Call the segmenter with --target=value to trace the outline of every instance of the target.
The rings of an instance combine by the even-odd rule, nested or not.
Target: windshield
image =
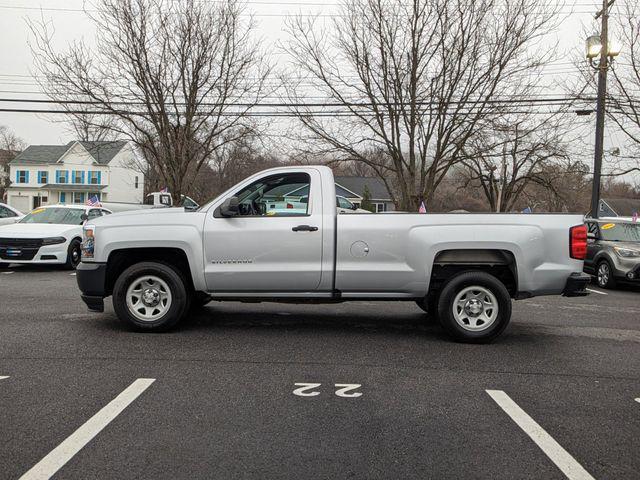
[[[81,217],[85,211],[84,209],[70,208],[43,208],[34,210],[25,216],[20,222],[21,223],[59,224],[74,225],[80,225],[84,222]]]
[[[640,224],[622,223],[605,223],[600,225],[600,231],[602,240],[615,241],[636,242],[640,242]]]

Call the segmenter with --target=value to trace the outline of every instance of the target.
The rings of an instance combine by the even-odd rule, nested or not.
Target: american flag
[[[426,214],[426,207],[424,201],[422,201],[419,208],[418,213],[425,214]]]
[[[164,187],[164,188],[160,190],[160,193],[168,193],[169,189],[168,191],[168,187]]]
[[[100,201],[97,195],[93,195],[93,196],[87,199],[86,204],[87,206],[96,207],[100,207],[101,205]]]

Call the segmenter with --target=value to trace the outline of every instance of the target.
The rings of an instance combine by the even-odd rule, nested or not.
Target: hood
[[[64,236],[69,233],[82,234],[82,225],[47,224],[27,223],[17,223],[8,225],[0,226],[0,237],[7,238],[40,238],[60,236]]]

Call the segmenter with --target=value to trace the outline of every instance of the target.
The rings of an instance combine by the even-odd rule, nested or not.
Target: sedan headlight
[[[95,236],[95,226],[93,225],[85,224],[83,227],[83,240],[81,246],[82,258],[94,258]]]
[[[629,258],[640,257],[640,251],[636,250],[619,247],[614,247],[614,249],[618,255],[625,258]]]
[[[43,246],[50,245],[54,245],[63,243],[67,242],[65,237],[49,237],[43,239],[42,244]]]

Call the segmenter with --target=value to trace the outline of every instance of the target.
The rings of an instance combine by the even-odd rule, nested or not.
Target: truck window
[[[262,178],[233,194],[239,199],[239,216],[308,216],[310,178],[308,174],[299,172],[278,174]]]
[[[88,213],[88,218],[89,220],[92,219],[102,216],[101,210],[99,209],[90,209]]]
[[[146,196],[144,200],[144,205],[149,205],[153,206],[154,204],[154,195],[152,194],[150,194]]]

